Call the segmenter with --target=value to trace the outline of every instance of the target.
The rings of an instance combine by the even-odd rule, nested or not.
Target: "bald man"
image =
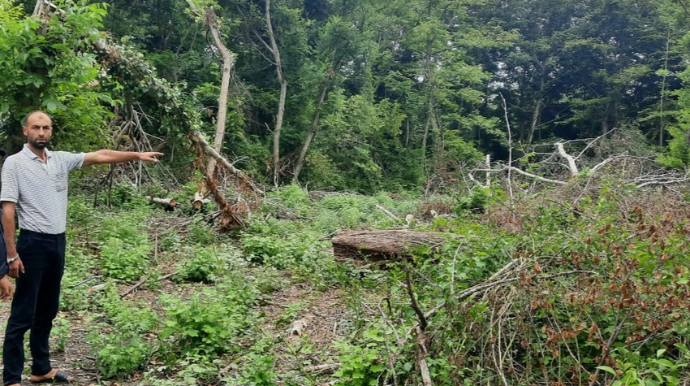
[[[47,146],[53,133],[52,118],[44,111],[34,111],[27,114],[22,130],[27,142],[21,151],[6,158],[2,172],[2,188],[1,192],[3,236],[6,247],[6,260],[9,267],[9,276],[16,278],[16,289],[6,330],[3,352],[4,369],[3,374],[4,385],[19,386],[24,364],[24,334],[30,329],[30,348],[32,359],[30,382],[53,382],[70,383],[75,379],[64,371],[58,371],[52,368],[49,357],[49,338],[52,325],[59,308],[60,286],[65,264],[65,235],[68,194],[68,175],[70,171],[94,164],[112,164],[137,160],[155,163],[163,153],[114,151],[104,149],[87,153],[75,153],[49,150]],[[15,242],[16,232],[15,213],[19,223],[19,235]]]

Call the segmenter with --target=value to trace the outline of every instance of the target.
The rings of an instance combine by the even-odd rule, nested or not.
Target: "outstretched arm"
[[[97,151],[86,153],[83,164],[85,166],[96,164],[110,164],[121,163],[136,160],[151,162],[158,162],[157,156],[158,158],[164,154],[157,152],[141,152],[119,151],[102,149]]]

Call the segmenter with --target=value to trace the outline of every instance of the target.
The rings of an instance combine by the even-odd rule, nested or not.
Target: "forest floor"
[[[309,372],[315,375],[332,373],[335,367],[330,359],[335,355],[333,351],[333,342],[343,338],[345,334],[345,326],[353,322],[353,316],[345,303],[349,297],[340,289],[316,290],[307,283],[292,283],[287,275],[282,289],[271,294],[271,297],[263,300],[257,310],[262,316],[260,330],[275,337],[277,341],[275,371],[280,374],[299,373]],[[103,379],[98,371],[91,345],[86,338],[90,330],[90,321],[84,315],[62,311],[56,320],[56,327],[51,339],[51,359],[54,368],[65,371],[76,378],[74,384],[88,386],[106,385],[111,386],[136,386],[141,384],[142,375],[139,371],[121,379]],[[151,304],[153,308],[157,308],[156,303],[160,295],[174,293],[184,298],[199,288],[180,285],[167,278],[156,289],[138,288],[125,297],[129,300]],[[4,301],[0,306],[0,325],[5,326],[9,314],[10,304]],[[312,383],[317,386],[330,384],[316,380]],[[30,384],[27,373],[24,377],[22,384]],[[124,285],[119,289],[125,291],[130,286]],[[26,343],[27,357],[28,355],[28,343]],[[27,372],[31,368],[26,366]]]

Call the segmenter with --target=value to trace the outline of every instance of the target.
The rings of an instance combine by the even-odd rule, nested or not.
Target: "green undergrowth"
[[[61,309],[72,315],[88,315],[88,336],[101,376],[144,385],[314,385],[328,383],[343,385],[421,384],[423,367],[438,385],[510,384],[552,384],[679,385],[688,380],[688,314],[690,294],[688,264],[689,212],[683,195],[665,196],[662,191],[634,191],[611,180],[583,191],[575,180],[570,187],[509,199],[497,189],[479,196],[417,198],[407,195],[307,192],[291,185],[269,193],[243,231],[218,235],[203,213],[166,212],[142,202],[111,210],[95,209],[78,195],[70,201],[69,253]],[[334,261],[329,240],[340,229],[405,229],[446,235],[444,241],[412,249],[411,257],[380,267]],[[327,342],[312,341],[309,334],[293,339],[286,336],[292,322],[312,311],[326,293],[339,293],[335,338]],[[283,290],[301,288],[303,292],[281,307],[282,313],[269,316],[262,310]],[[144,296],[120,296],[136,282]]]

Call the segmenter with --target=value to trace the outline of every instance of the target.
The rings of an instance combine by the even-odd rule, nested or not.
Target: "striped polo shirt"
[[[22,151],[8,157],[4,163],[1,176],[2,186],[0,193],[0,201],[7,201],[17,203],[16,209],[18,217],[19,228],[46,234],[59,234],[65,232],[66,227],[68,192],[68,172],[81,167],[85,158],[85,153],[74,153],[44,149],[47,160],[46,164],[25,145]]]

